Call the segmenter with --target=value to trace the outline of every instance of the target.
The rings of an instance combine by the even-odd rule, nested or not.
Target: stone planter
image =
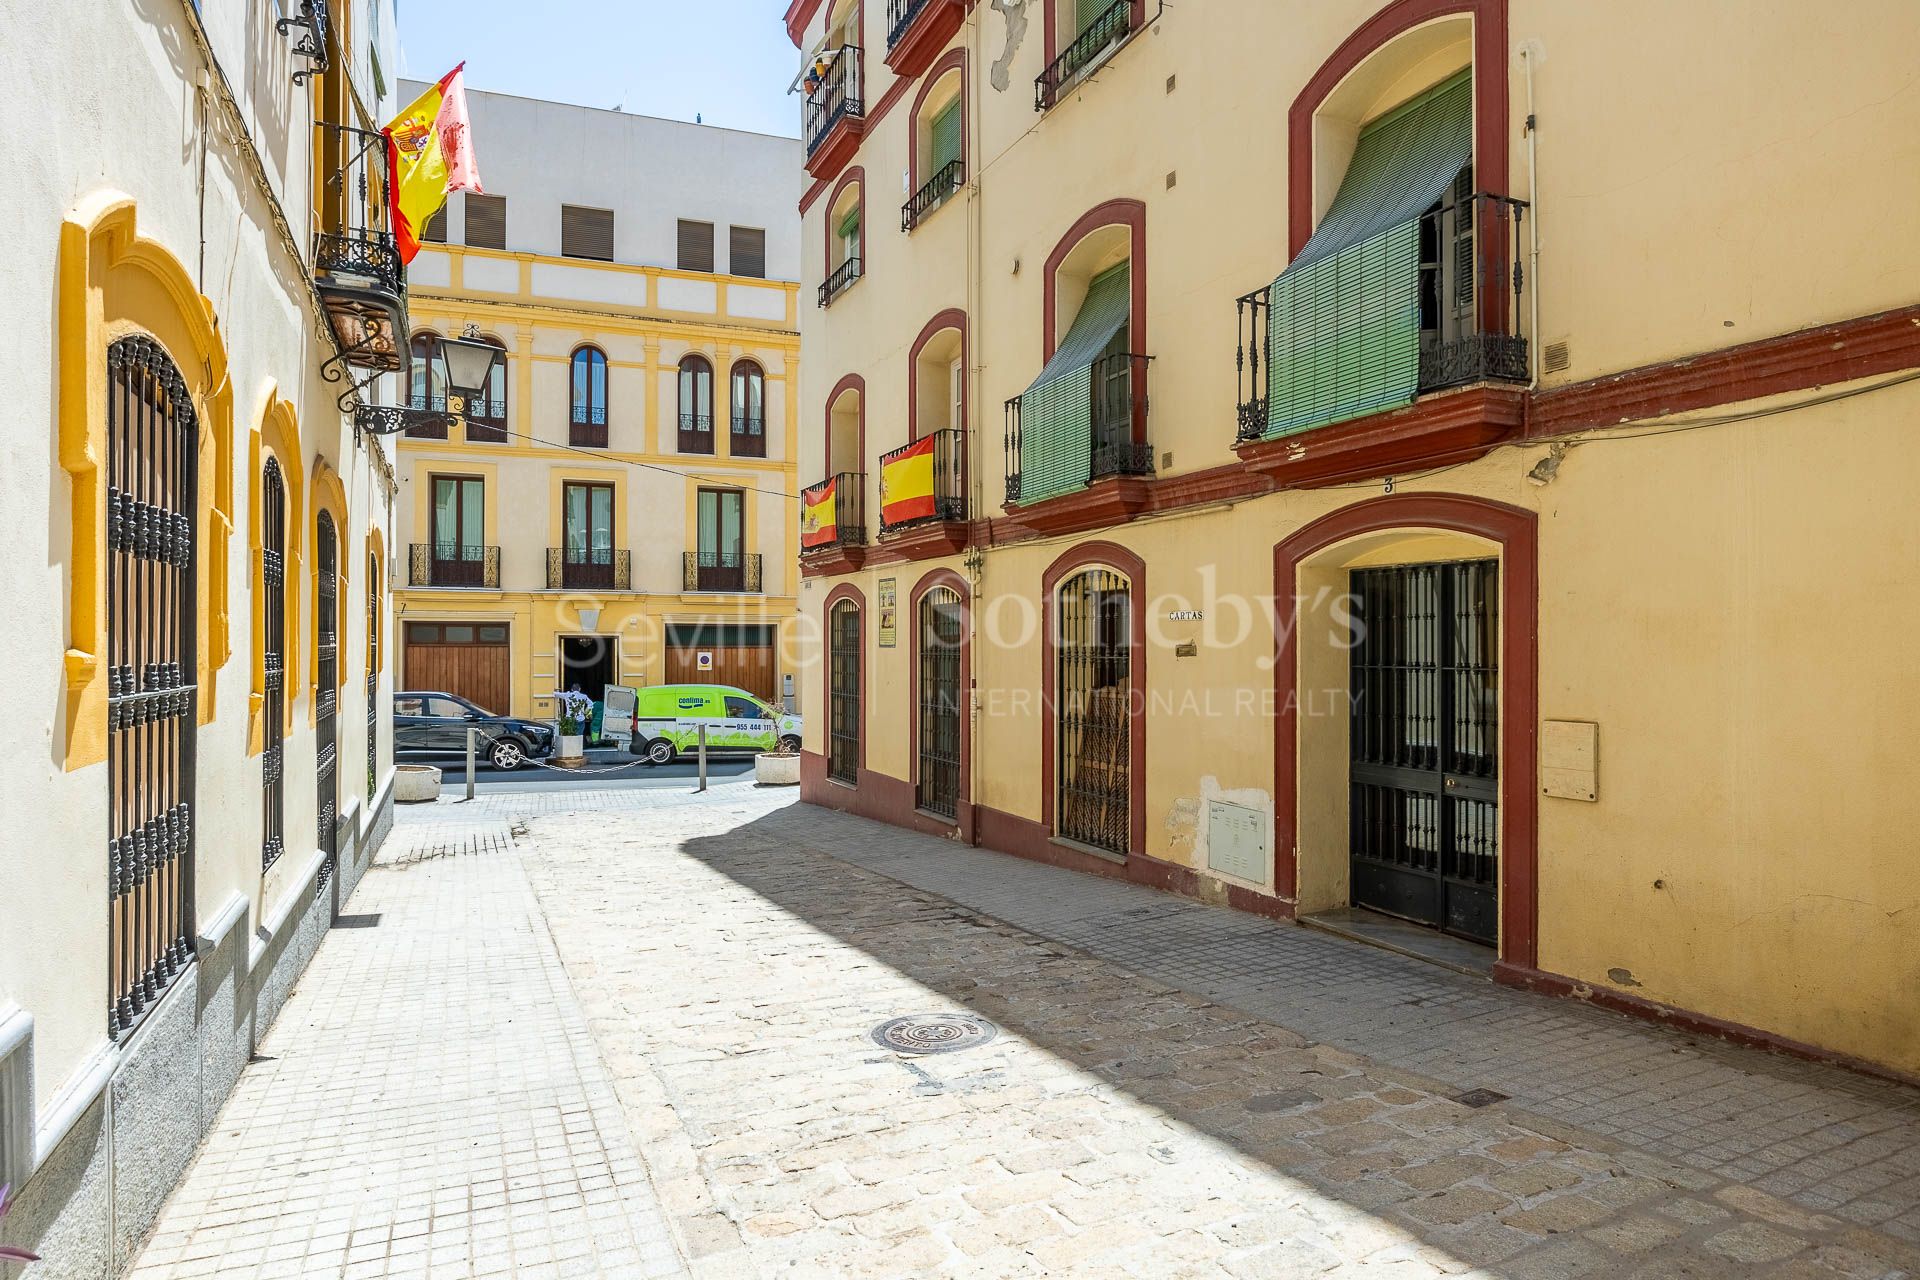
[[[442,771],[435,766],[415,764],[401,764],[396,766],[396,776],[394,786],[395,802],[408,803],[434,802],[438,798],[441,787]]]
[[[762,753],[755,756],[755,770],[757,784],[767,786],[794,786],[800,783],[800,756],[796,754],[789,755]]]
[[[558,736],[555,754],[556,758],[555,763],[565,766],[572,767],[584,763],[584,735],[563,735]]]

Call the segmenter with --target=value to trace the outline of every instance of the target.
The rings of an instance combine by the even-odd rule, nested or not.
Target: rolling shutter
[[[677,239],[677,265],[679,270],[708,273],[714,271],[714,224],[707,222],[683,220],[678,220]]]
[[[931,152],[928,179],[936,176],[949,165],[961,159],[962,152],[960,100],[956,99],[936,115],[930,124]]]
[[[446,208],[443,204],[442,207],[429,217],[422,230],[421,243],[445,243],[447,239],[447,219]]]
[[[1089,481],[1092,456],[1091,365],[1129,322],[1131,307],[1130,265],[1125,262],[1093,278],[1074,322],[1044,369],[1020,399],[1020,502],[1025,503],[1081,489]]]
[[[562,256],[605,261],[613,261],[614,213],[610,210],[573,206],[562,204],[561,249]]]
[[[467,193],[464,198],[465,235],[464,242],[468,246],[492,249],[506,249],[506,197]]]
[[[1075,37],[1089,30],[1114,4],[1116,0],[1075,0],[1074,8],[1076,17]]]
[[[764,278],[766,274],[765,253],[765,229],[733,226],[729,232],[729,272],[736,277]]]
[[[1410,403],[1418,393],[1420,322],[1420,218],[1445,195],[1472,158],[1472,89],[1470,72],[1463,72],[1363,129],[1339,191],[1312,238],[1270,291],[1270,436],[1290,434]]]

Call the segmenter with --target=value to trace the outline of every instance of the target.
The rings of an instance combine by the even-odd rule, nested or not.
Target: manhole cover
[[[956,1052],[985,1044],[997,1037],[997,1029],[984,1019],[964,1014],[931,1014],[899,1017],[880,1024],[869,1035],[879,1047],[903,1054],[925,1055]]]
[[[1487,1088],[1476,1088],[1457,1095],[1452,1099],[1460,1104],[1470,1108],[1482,1108],[1508,1099],[1509,1095]]]

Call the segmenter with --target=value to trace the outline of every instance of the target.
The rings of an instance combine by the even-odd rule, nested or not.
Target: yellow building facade
[[[800,482],[817,496],[803,551],[805,799],[1012,853],[1349,932],[1378,917],[1417,924],[1499,980],[1894,1074],[1919,1075],[1920,801],[1906,781],[1920,736],[1920,687],[1900,673],[1916,614],[1912,419],[1920,409],[1920,257],[1911,250],[1920,177],[1920,95],[1901,52],[1920,31],[1909,6],[1875,2],[1833,20],[1793,4],[1583,5],[1552,0],[1369,0],[1309,5],[857,3],[794,0],[786,23],[805,60],[804,335]]]
[[[797,449],[797,263],[790,223],[797,149],[792,141],[483,93],[469,94],[489,196],[456,198],[411,268],[414,365],[411,404],[442,409],[447,391],[432,357],[438,337],[477,334],[503,349],[486,395],[447,427],[410,430],[399,447],[403,576],[396,585],[402,688],[458,693],[499,714],[551,717],[554,693],[576,684],[598,701],[607,684],[637,686],[691,680],[738,684],[771,699],[791,691],[790,634],[797,580],[791,511]],[[555,136],[586,139],[604,163],[568,169],[549,160]],[[682,175],[654,191],[660,172]]]

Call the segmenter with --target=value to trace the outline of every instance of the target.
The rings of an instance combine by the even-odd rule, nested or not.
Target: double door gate
[[[1488,944],[1497,942],[1498,562],[1486,560],[1356,570],[1350,575],[1355,602],[1355,645],[1351,652],[1350,795],[1351,900],[1355,903]]]

